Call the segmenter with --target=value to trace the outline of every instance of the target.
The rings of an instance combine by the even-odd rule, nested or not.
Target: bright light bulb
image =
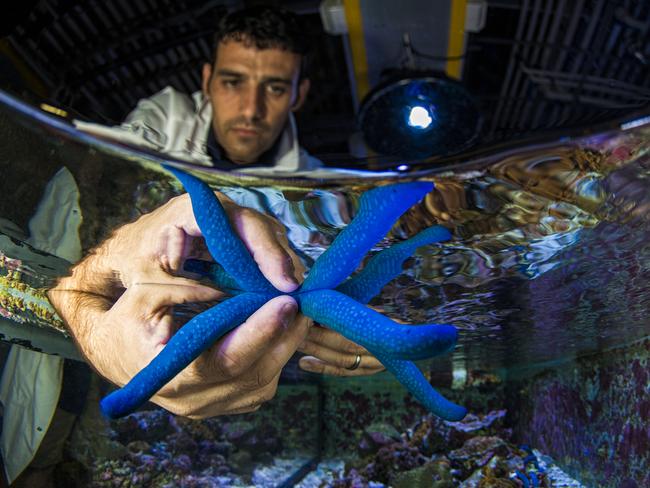
[[[427,109],[421,106],[413,106],[410,111],[408,121],[409,126],[421,129],[425,129],[429,127],[433,120],[429,113]]]

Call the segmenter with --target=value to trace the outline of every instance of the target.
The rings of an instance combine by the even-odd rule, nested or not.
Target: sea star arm
[[[424,325],[412,326],[397,323],[335,290],[318,290],[311,292],[305,292],[296,296],[303,314],[335,330],[349,339],[365,347],[374,354],[376,352],[388,357],[403,359],[425,359],[449,351],[455,344],[457,336],[456,328],[449,325]]]
[[[426,332],[415,340],[415,344],[410,343],[413,337],[404,336],[404,329],[411,327],[395,323],[378,313],[335,291],[325,290],[301,294],[298,298],[304,314],[326,325],[367,348],[428,410],[446,420],[460,420],[466,415],[466,409],[447,400],[432,387],[415,364],[396,357],[398,352],[403,357],[416,356],[420,359],[443,353],[454,346],[456,338],[456,330],[453,326],[437,325],[412,327]],[[444,332],[439,336],[430,334],[437,328]],[[433,339],[433,344],[427,343]],[[378,331],[379,335],[372,332]]]
[[[458,421],[465,417],[467,410],[463,407],[455,404],[446,399],[435,390],[426,379],[419,369],[413,362],[390,358],[381,354],[376,354],[377,359],[390,371],[403,386],[432,413],[447,421]]]
[[[248,250],[231,227],[224,209],[212,190],[207,184],[185,172],[169,166],[164,167],[175,175],[181,182],[189,194],[191,199],[193,211],[198,225],[202,232],[211,255],[237,283],[239,289],[261,293],[273,293],[278,291],[268,282],[251,256]]]
[[[431,226],[411,238],[383,250],[370,259],[362,271],[339,286],[338,291],[362,303],[368,303],[374,296],[378,295],[382,288],[396,276],[402,272],[402,264],[418,247],[450,239],[451,235],[447,229],[441,226]]]
[[[378,187],[366,192],[361,197],[358,211],[354,218],[339,234],[331,245],[315,262],[300,290],[305,292],[320,289],[334,289],[353,272],[357,269],[363,257],[390,229],[396,220],[409,208],[420,200],[429,192],[433,190],[433,183],[427,182],[411,182]]]
[[[101,409],[109,418],[118,418],[133,411],[145,402],[217,340],[229,331],[241,324],[272,297],[267,295],[252,293],[243,293],[218,304],[194,317],[176,332],[158,355],[123,387],[113,392],[101,401]]]

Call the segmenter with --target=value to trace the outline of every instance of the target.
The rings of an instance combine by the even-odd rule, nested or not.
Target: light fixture
[[[443,74],[431,71],[419,71],[403,69],[393,73],[368,93],[360,105],[359,122],[366,144],[378,154],[417,159],[423,159],[435,156],[446,156],[462,151],[477,141],[482,118],[475,102],[469,93],[460,82],[448,78]]]
[[[424,130],[430,127],[433,120],[432,115],[429,110],[429,108],[420,105],[416,105],[409,108],[408,125],[415,128]]]

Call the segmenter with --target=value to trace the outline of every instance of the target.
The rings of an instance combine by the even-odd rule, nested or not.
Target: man
[[[321,163],[299,147],[293,114],[304,102],[310,86],[304,68],[306,41],[296,16],[284,10],[257,7],[227,15],[220,21],[215,38],[215,60],[202,68],[202,92],[189,97],[169,87],[139,104],[121,126],[112,128],[77,122],[81,130],[147,147],[180,158],[226,170],[289,172],[318,168]],[[48,293],[51,301],[66,322],[85,358],[102,376],[119,385],[125,384],[162,349],[176,329],[171,312],[174,304],[214,300],[223,294],[184,276],[182,266],[185,259],[195,256],[201,236],[187,195],[183,195],[135,221],[116,230]],[[374,374],[384,367],[364,349],[332,331],[314,326],[305,317],[296,315],[297,304],[286,294],[267,303],[244,323],[190,365],[151,399],[174,413],[195,418],[252,411],[274,396],[281,369],[297,349],[310,356],[301,359],[300,366],[309,371],[341,375]],[[233,225],[265,275],[280,290],[290,292],[298,288],[302,265],[288,245],[283,227],[274,220],[244,207],[219,194]],[[23,462],[19,462],[12,473],[20,472]]]
[[[108,137],[115,137],[183,159],[226,170],[256,171],[266,167],[275,173],[314,169],[321,166],[321,162],[310,156],[299,146],[293,113],[303,105],[311,85],[305,70],[309,41],[296,15],[285,10],[266,7],[254,7],[229,14],[220,20],[215,36],[214,59],[202,67],[202,91],[190,97],[168,87],[150,98],[142,100],[121,126],[110,128],[77,121],[77,126],[85,131]]]
[[[121,126],[105,131],[101,127],[77,123],[83,130],[121,138],[181,158],[227,170],[249,170],[257,172],[264,168],[274,172],[306,170],[319,167],[321,163],[298,145],[297,134],[292,114],[302,106],[310,89],[305,70],[308,42],[297,15],[282,9],[260,6],[231,13],[220,20],[215,35],[214,59],[202,67],[202,92],[189,97],[169,87],[150,98],[140,101]],[[188,242],[200,236],[186,195],[170,202],[164,219],[158,220],[152,215],[162,215],[163,208],[121,229],[99,249],[111,247],[103,260],[89,258],[71,277],[76,288],[91,285],[88,269],[92,269],[94,276],[100,276],[102,265],[106,270],[106,279],[93,284],[90,290],[99,295],[111,276],[121,276],[122,280],[113,292],[113,301],[123,289],[136,288],[131,284],[145,282],[144,278],[128,278],[134,272],[127,267],[134,261],[133,246],[140,244],[141,251],[137,261],[148,263],[146,282],[185,285],[175,275],[182,274],[183,249],[166,247],[161,254],[160,243],[169,244],[169,234],[187,248]],[[287,244],[284,229],[271,219],[236,205],[220,194],[228,212],[265,276],[279,289],[288,292],[298,288],[302,265]],[[372,374],[384,368],[366,351],[330,330],[306,327],[310,334],[294,345],[310,356],[302,359],[300,365],[310,371],[339,375]],[[101,359],[91,362],[108,378],[119,384],[125,383],[143,364],[142,358],[151,356],[139,351],[137,364],[116,375],[112,361],[100,367]],[[291,306],[281,314],[278,310],[263,318],[266,327],[292,321],[296,306],[288,296],[279,300]],[[213,292],[204,290],[193,282],[174,298],[176,304],[203,296],[217,297]],[[159,403],[172,411],[190,416],[210,416],[192,411],[190,407],[163,400]],[[72,289],[72,284],[64,279],[50,296],[57,307],[64,308],[55,295],[63,288]],[[268,347],[269,341],[259,340],[264,334],[255,336],[256,353],[248,357],[246,362]],[[213,401],[209,414],[233,413],[229,407],[218,407]],[[345,367],[356,364],[356,354],[362,354],[361,367],[349,370]],[[158,351],[169,337],[170,329],[161,334],[165,341],[153,348]],[[81,350],[89,357],[94,353],[80,341]],[[152,236],[152,242],[141,243],[142,236]],[[74,312],[79,317],[93,308],[84,306],[85,311]],[[279,376],[279,367],[265,369]],[[102,323],[101,319],[94,317],[93,322]],[[118,300],[117,307],[125,306]]]

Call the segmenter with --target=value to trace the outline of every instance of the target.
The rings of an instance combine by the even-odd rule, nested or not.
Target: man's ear
[[[212,74],[212,65],[208,63],[204,63],[202,70],[202,91],[205,96],[209,98],[209,85]]]
[[[310,87],[310,81],[308,78],[304,78],[299,84],[296,98],[291,107],[291,111],[294,112],[298,110],[302,106],[306,100]]]

